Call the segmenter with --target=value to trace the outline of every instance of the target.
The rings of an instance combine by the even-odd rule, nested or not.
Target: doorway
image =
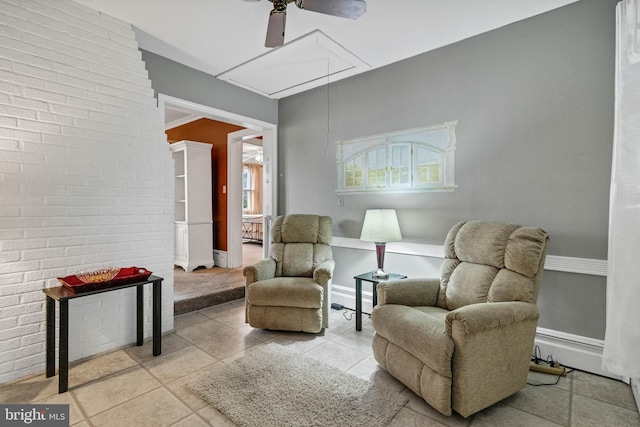
[[[239,131],[228,134],[227,145],[227,184],[226,188],[227,200],[227,251],[225,255],[226,265],[220,266],[230,268],[240,267],[243,263],[242,254],[242,146],[244,141],[258,137],[263,140],[263,203],[262,210],[265,220],[264,228],[266,235],[263,241],[268,241],[268,225],[271,218],[276,214],[275,210],[277,205],[277,128],[275,124],[262,121],[172,97],[164,94],[158,94],[159,108],[167,121],[170,115],[173,123],[186,122],[206,118],[246,128]],[[267,250],[264,244],[263,251]]]

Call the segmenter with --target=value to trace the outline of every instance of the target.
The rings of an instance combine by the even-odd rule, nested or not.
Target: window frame
[[[454,155],[456,142],[455,129],[458,121],[450,121],[435,125],[346,140],[336,141],[336,155],[338,180],[336,194],[341,195],[349,194],[423,192],[442,191],[454,191],[457,187],[454,181]],[[428,165],[439,165],[438,182],[418,181],[419,168],[418,155],[420,150],[426,150],[429,156],[426,165],[428,177],[433,174]],[[394,162],[394,153],[399,147],[401,151],[401,161]],[[376,168],[370,168],[374,151],[376,160]],[[382,164],[377,160],[384,151],[385,160]],[[395,180],[396,174],[402,178],[399,183]],[[439,162],[431,161],[433,155]],[[361,164],[362,170],[357,169],[357,164]],[[385,171],[381,180],[380,171]],[[408,149],[408,159],[405,157]],[[348,166],[355,166],[350,170]]]

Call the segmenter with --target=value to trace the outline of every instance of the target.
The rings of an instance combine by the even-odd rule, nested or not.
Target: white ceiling
[[[74,0],[77,2],[132,24],[141,48],[213,75],[237,85],[276,99],[399,61],[568,4],[576,0],[367,0],[367,13],[358,20],[345,19],[299,9],[293,3],[288,6],[285,46],[274,49],[264,48],[268,17],[273,5],[270,1],[230,0]],[[300,46],[290,42],[316,31],[327,39],[305,46],[312,58],[300,56]],[[340,64],[335,71],[327,61]],[[325,55],[329,60],[317,60]]]

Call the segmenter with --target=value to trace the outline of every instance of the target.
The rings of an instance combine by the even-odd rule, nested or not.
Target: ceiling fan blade
[[[269,18],[266,38],[265,47],[276,47],[280,46],[284,44],[284,36],[286,20],[286,11],[278,11],[274,9],[271,12]]]
[[[366,1],[362,0],[296,0],[296,4],[299,8],[335,16],[353,19],[357,19],[366,13]]]

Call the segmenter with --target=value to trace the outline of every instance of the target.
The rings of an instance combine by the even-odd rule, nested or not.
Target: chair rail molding
[[[566,272],[607,277],[608,268],[608,264],[607,260],[603,260],[552,255],[546,255],[544,270]],[[444,259],[444,247],[441,245],[433,245],[405,242],[389,242],[386,247],[386,252],[407,255],[416,255]],[[332,246],[337,247],[372,251],[375,250],[368,242],[364,242],[354,238],[350,238],[333,236],[332,241]]]

